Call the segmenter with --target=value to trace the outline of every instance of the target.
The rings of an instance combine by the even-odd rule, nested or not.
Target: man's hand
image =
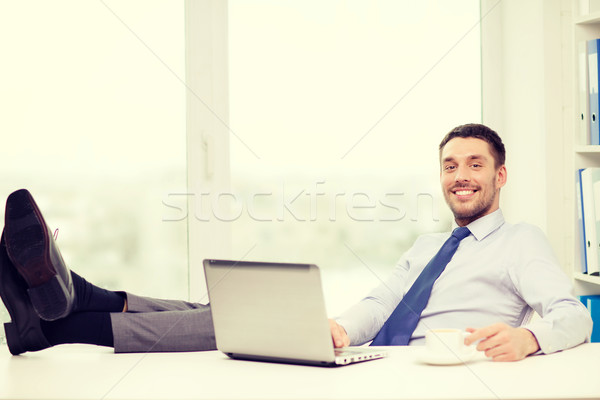
[[[344,328],[332,319],[329,319],[331,334],[334,345],[334,347],[338,348],[342,347],[346,347],[350,345],[350,340]]]
[[[480,351],[484,351],[486,356],[491,358],[495,361],[515,361],[523,359],[530,354],[534,353],[539,350],[539,345],[534,335],[528,330],[524,328],[515,328],[503,323],[497,323],[492,325],[478,329],[471,328],[467,328],[467,332],[472,333],[465,340],[465,344],[469,345],[481,339],[476,348]]]

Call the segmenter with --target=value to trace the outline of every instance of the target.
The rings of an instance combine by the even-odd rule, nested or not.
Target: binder
[[[587,40],[587,49],[588,61],[587,65],[588,69],[588,80],[589,112],[590,140],[590,144],[595,145],[600,144],[600,130],[599,115],[600,117],[598,90],[599,75],[598,64],[598,51],[600,39]]]
[[[589,112],[588,79],[588,68],[586,42],[582,40],[579,44],[579,57],[578,64],[579,70],[578,77],[579,82],[578,93],[579,93],[578,100],[579,113],[578,118],[579,122],[578,143],[585,145],[589,145],[591,143],[590,134]]]
[[[598,240],[600,231],[600,168],[585,168],[581,174],[582,205],[583,204],[582,214],[585,237],[587,269],[589,275],[600,275],[600,244]]]
[[[595,241],[596,242],[592,242],[592,246],[595,243],[595,249],[591,249],[592,251],[591,258],[596,258],[597,262],[592,270],[588,269],[587,273],[590,275],[600,276],[600,168],[593,168],[592,173],[594,204],[594,210],[595,222],[596,223],[592,222],[595,228]]]
[[[586,295],[584,296],[580,296],[580,300],[586,307],[590,313],[593,323],[593,327],[591,335],[591,342],[600,342],[600,295]]]
[[[581,181],[581,176],[584,169],[579,169],[576,174],[576,193],[577,191],[576,200],[577,206],[578,224],[580,260],[580,271],[583,273],[587,273],[587,258],[586,241],[584,221],[583,214],[583,203]]]
[[[587,300],[587,307],[590,312],[593,322],[593,328],[591,336],[591,342],[600,342],[600,296],[590,296]]]

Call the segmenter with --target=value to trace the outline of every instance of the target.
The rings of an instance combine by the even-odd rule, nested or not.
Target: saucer
[[[442,355],[429,352],[424,352],[419,358],[420,361],[427,364],[436,365],[456,365],[465,363],[469,361],[474,358],[475,352],[471,352],[463,354]]]

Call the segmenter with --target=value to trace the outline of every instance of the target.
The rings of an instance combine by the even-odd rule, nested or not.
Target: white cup
[[[476,345],[465,346],[464,341],[465,337],[470,333],[457,329],[434,329],[432,330],[428,330],[425,335],[426,341],[426,348],[429,354],[429,355],[445,359],[451,359],[459,361],[468,361],[475,353],[476,349]]]

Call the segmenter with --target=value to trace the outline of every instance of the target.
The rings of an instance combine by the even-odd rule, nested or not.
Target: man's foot
[[[75,294],[71,279],[70,271],[65,264],[58,248],[54,241],[52,234],[31,194],[24,188],[11,194],[8,198],[6,204],[4,236],[6,244],[6,251],[15,268],[25,281],[28,287],[27,291],[32,304],[39,317],[45,320],[52,321],[67,316],[73,307]]]
[[[35,351],[44,349],[51,346],[48,342],[43,333],[40,324],[40,319],[33,307],[27,293],[27,284],[17,272],[7,255],[5,244],[4,234],[0,241],[0,296],[6,307],[11,317],[11,322],[4,324],[7,342],[10,351],[13,355],[17,355],[27,351]]]

